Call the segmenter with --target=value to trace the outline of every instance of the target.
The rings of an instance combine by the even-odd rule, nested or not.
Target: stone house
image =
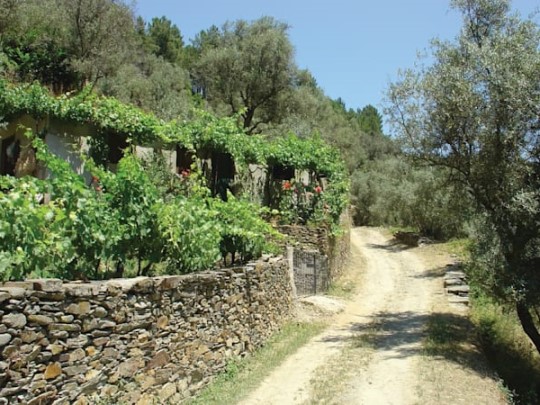
[[[49,117],[38,120],[29,115],[21,115],[0,127],[0,175],[12,175],[18,177],[30,175],[43,179],[48,176],[48,171],[37,162],[35,154],[25,133],[29,129],[41,136],[51,152],[68,162],[76,173],[81,174],[90,184],[91,176],[85,169],[81,154],[92,155],[91,140],[99,135],[98,129],[91,125]],[[278,164],[263,165],[257,164],[248,164],[246,170],[240,171],[232,156],[227,151],[205,147],[195,151],[182,145],[158,147],[172,172],[181,175],[191,170],[192,164],[197,161],[213,195],[226,199],[227,190],[236,195],[246,191],[253,201],[268,206],[275,206],[275,189],[280,187],[282,181],[294,179],[298,181],[309,182],[309,173]],[[114,171],[129,144],[127,134],[112,134],[102,137],[107,147],[106,163],[109,169]],[[155,145],[134,145],[135,153],[142,158],[148,157],[153,153]]]

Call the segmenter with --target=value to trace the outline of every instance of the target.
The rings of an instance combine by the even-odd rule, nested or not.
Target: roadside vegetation
[[[523,331],[518,318],[512,308],[502,306],[488,297],[480,293],[473,297],[470,316],[471,320],[474,325],[485,354],[491,366],[502,380],[509,397],[514,404],[535,404],[540,402],[540,356],[530,343]]]
[[[530,349],[540,352],[540,208],[540,140],[537,109],[540,104],[538,81],[540,70],[540,30],[534,21],[511,13],[509,0],[453,0],[450,4],[463,15],[463,28],[455,41],[447,42],[435,40],[432,44],[432,64],[421,60],[416,69],[405,70],[399,80],[389,87],[386,112],[393,123],[406,155],[416,166],[431,173],[440,173],[435,178],[447,186],[448,192],[438,199],[436,190],[427,195],[448,208],[434,214],[436,218],[458,220],[457,227],[445,237],[463,235],[471,237],[470,261],[465,268],[475,294],[473,315],[487,348],[501,347],[502,342],[515,339],[510,329],[493,326],[508,323],[499,316],[506,313],[518,321],[528,339],[520,351],[538,366],[538,359],[530,355]],[[538,379],[535,374],[526,376],[525,391],[516,395],[516,400],[530,403],[538,401]],[[436,205],[426,210],[428,217]]]
[[[478,362],[469,345],[479,346],[489,365],[500,379],[501,391],[511,404],[536,404],[540,397],[540,357],[523,330],[516,313],[511,307],[502,305],[473,285],[470,294],[469,313],[468,318],[450,317],[440,314],[433,314],[428,323],[424,345],[426,352],[429,356],[440,356],[469,364]],[[472,239],[460,238],[433,245],[437,250],[450,254],[465,267],[473,265],[471,255]]]
[[[278,366],[298,349],[323,330],[327,326],[323,323],[302,323],[292,322],[287,324],[277,333],[271,337],[263,347],[255,351],[252,356],[234,361],[228,364],[225,371],[220,374],[194,399],[188,402],[189,405],[236,404],[251,392]]]

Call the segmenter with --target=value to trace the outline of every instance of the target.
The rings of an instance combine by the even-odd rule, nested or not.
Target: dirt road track
[[[350,272],[361,272],[360,285],[354,298],[326,331],[318,336],[288,359],[276,369],[241,405],[264,404],[310,404],[321,403],[344,404],[419,404],[440,403],[499,404],[504,403],[495,382],[487,374],[465,368],[442,359],[425,359],[422,348],[426,322],[433,311],[449,310],[442,288],[442,279],[433,266],[441,266],[441,257],[426,256],[417,249],[407,250],[395,245],[379,230],[372,228],[355,228],[351,234],[352,256]],[[367,349],[357,342],[368,341],[364,337],[377,334],[376,343]],[[352,355],[361,360],[353,364],[346,364]],[[325,384],[330,386],[330,394],[320,390]],[[470,383],[479,388],[471,393]],[[462,383],[470,389],[459,389]],[[445,390],[445,384],[454,384]]]

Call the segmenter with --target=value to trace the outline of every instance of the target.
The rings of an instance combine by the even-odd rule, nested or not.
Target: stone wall
[[[292,257],[295,284],[298,295],[312,295],[326,292],[331,283],[340,277],[348,263],[350,255],[350,232],[352,223],[347,209],[340,218],[340,232],[334,235],[326,228],[313,228],[306,226],[295,225],[279,226],[278,230],[287,236],[287,245],[293,248]]]
[[[329,233],[327,229],[323,227],[317,228],[313,228],[308,226],[296,225],[279,225],[277,228],[279,232],[287,236],[286,244],[297,249],[307,250],[311,250],[315,249],[320,251],[323,254],[328,254],[329,250]]]
[[[143,404],[171,402],[176,403],[198,391],[217,372],[224,368],[227,358],[244,355],[263,343],[291,313],[292,305],[290,276],[287,261],[280,258],[272,258],[245,267],[186,275],[115,280],[87,283],[63,283],[59,280],[40,280],[4,284],[0,289],[0,403],[54,404],[95,403],[108,396],[110,403]]]
[[[338,235],[329,235],[328,244],[329,267],[330,271],[330,280],[335,280],[342,275],[349,261],[351,249],[350,236],[352,224],[352,220],[347,209],[342,215],[340,219],[341,231]]]

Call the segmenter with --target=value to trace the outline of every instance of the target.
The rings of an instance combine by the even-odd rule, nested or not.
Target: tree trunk
[[[251,127],[254,116],[255,110],[256,109],[251,107],[249,108],[248,108],[245,114],[243,114],[244,121],[243,126],[247,133],[250,134],[253,129]]]
[[[517,314],[523,329],[530,339],[539,353],[540,353],[540,333],[537,328],[527,306],[521,302],[517,302],[516,305]]]
[[[98,259],[94,269],[95,274],[94,278],[96,281],[99,277],[99,270],[101,263],[101,259]]]
[[[118,261],[116,265],[116,271],[114,277],[117,278],[123,278],[124,276],[124,270],[125,268],[123,263],[121,262],[123,261]]]

